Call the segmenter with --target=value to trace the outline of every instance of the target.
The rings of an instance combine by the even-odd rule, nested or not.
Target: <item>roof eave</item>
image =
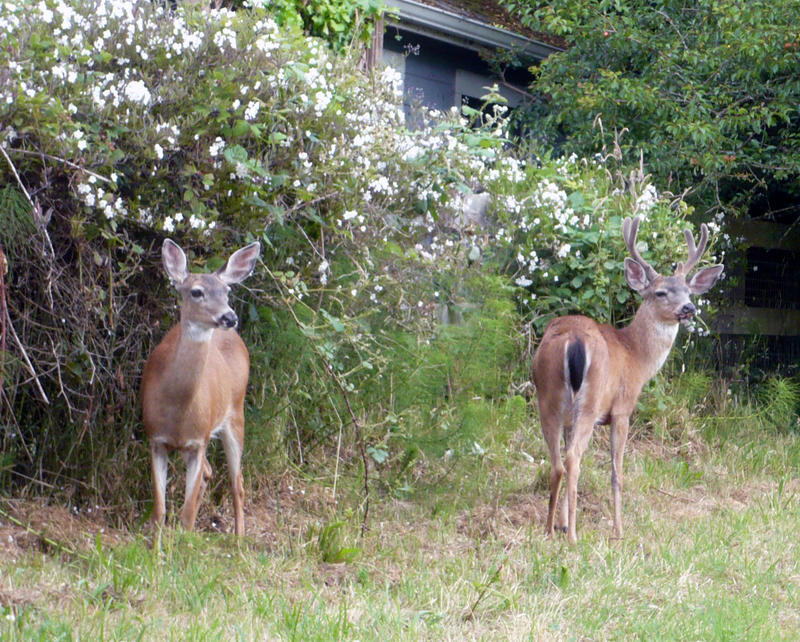
[[[564,51],[561,48],[533,40],[521,35],[483,23],[479,21],[441,9],[410,0],[386,0],[387,8],[399,10],[399,21],[389,20],[389,24],[394,24],[409,31],[441,39],[476,50],[489,47],[518,51],[540,60],[552,54]]]

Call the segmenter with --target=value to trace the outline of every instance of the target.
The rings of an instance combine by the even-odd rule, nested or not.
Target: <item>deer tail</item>
[[[589,359],[584,342],[579,338],[575,338],[574,340],[567,343],[565,351],[565,368],[573,394],[577,393],[581,386],[585,378],[589,363]]]

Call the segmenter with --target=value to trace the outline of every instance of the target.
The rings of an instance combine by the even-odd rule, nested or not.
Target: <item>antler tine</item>
[[[624,239],[629,252],[634,260],[644,269],[649,280],[653,280],[658,276],[658,272],[646,261],[642,258],[636,247],[636,241],[639,224],[641,220],[641,216],[637,216],[633,219],[627,218],[623,219],[622,230]]]
[[[686,263],[678,262],[676,267],[675,274],[686,276],[697,263],[705,251],[708,239],[708,228],[704,222],[701,226],[701,235],[699,247],[697,246],[692,232],[688,229],[684,230],[688,248],[688,257]]]

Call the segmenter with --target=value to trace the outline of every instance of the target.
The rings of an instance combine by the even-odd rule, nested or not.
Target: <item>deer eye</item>
[[[198,288],[193,288],[190,292],[192,297],[195,299],[199,299],[203,297],[203,290],[202,290]]]
[[[667,292],[664,290],[659,290],[655,292],[656,297],[660,298],[664,298],[667,296]]]

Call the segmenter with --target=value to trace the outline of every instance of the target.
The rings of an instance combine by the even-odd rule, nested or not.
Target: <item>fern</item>
[[[30,235],[36,230],[29,202],[17,186],[9,184],[0,187],[0,229],[3,233],[0,237],[6,253],[11,257],[17,256],[19,245],[27,244]]]

